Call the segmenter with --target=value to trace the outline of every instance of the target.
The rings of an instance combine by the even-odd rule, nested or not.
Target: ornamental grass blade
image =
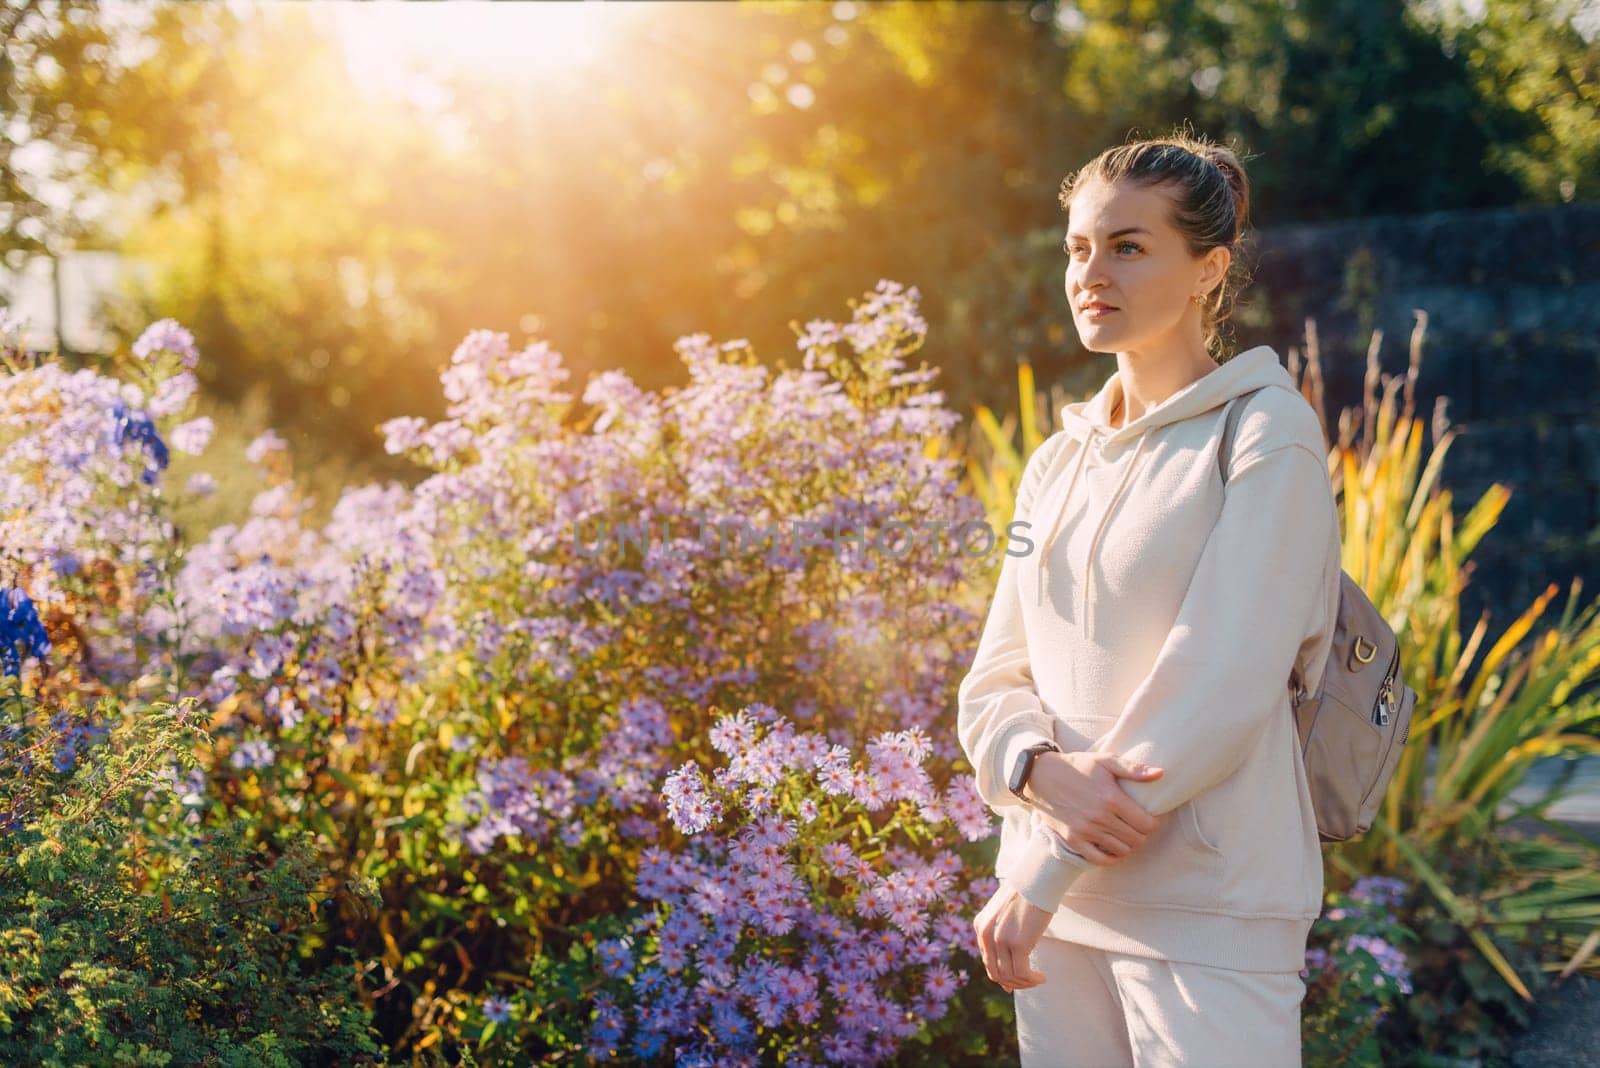
[[[1569,978],[1589,960],[1600,947],[1600,924],[1597,924],[1580,945],[1578,949],[1574,954],[1562,967],[1559,973],[1560,978],[1565,979]]]
[[[1018,373],[1019,385],[1019,411],[1021,422],[1022,446],[1025,453],[1030,455],[1042,440],[1038,427],[1035,379],[1031,364],[1024,362],[1019,365]]]
[[[1523,982],[1487,933],[1478,926],[1479,917],[1462,903],[1450,889],[1439,872],[1426,861],[1414,845],[1395,832],[1385,820],[1374,820],[1374,826],[1385,834],[1430,890],[1450,917],[1468,936],[1501,978],[1526,1001],[1532,1002],[1532,996]]]

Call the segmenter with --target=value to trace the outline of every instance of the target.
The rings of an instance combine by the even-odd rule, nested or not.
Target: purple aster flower
[[[161,382],[148,403],[148,410],[153,417],[164,418],[178,414],[188,405],[197,388],[197,381],[192,373],[185,371]]]
[[[742,710],[734,714],[721,716],[713,726],[709,734],[709,740],[712,747],[719,752],[731,756],[750,744],[755,736],[756,722]]]
[[[625,1035],[625,1023],[623,1015],[613,996],[605,992],[594,995],[593,1002],[597,1016],[591,1024],[587,1044],[590,1055],[596,1059],[609,1059]]]
[[[287,442],[272,429],[268,428],[249,443],[246,450],[246,457],[249,462],[256,464],[263,462],[268,454],[274,452],[281,452],[287,450]]]
[[[263,739],[254,739],[242,743],[236,748],[230,759],[232,766],[243,769],[266,767],[272,764],[276,755],[271,745]]]
[[[609,976],[615,978],[624,974],[633,966],[633,959],[629,941],[625,938],[602,940],[595,949],[603,971]]]
[[[709,794],[707,785],[698,766],[690,760],[670,773],[660,794],[667,803],[669,818],[684,834],[697,834],[721,819],[721,804]]]
[[[1401,879],[1385,876],[1367,876],[1358,879],[1349,892],[1351,898],[1360,901],[1366,901],[1376,905],[1385,907],[1397,905],[1402,901],[1407,890],[1407,886]]]
[[[198,363],[199,355],[192,333],[171,318],[164,318],[149,325],[132,346],[133,355],[143,360],[148,360],[157,352],[165,351],[179,356],[186,368],[193,369]]]
[[[1375,985],[1386,985],[1385,978],[1394,979],[1403,993],[1410,993],[1410,970],[1403,952],[1397,947],[1377,936],[1358,934],[1348,938],[1344,946],[1347,952],[1363,951],[1369,954],[1376,960],[1382,974],[1374,978]]]
[[[402,416],[387,421],[378,427],[385,435],[385,451],[392,455],[397,455],[410,451],[421,443],[423,433],[428,425],[425,419],[411,416]]]
[[[199,455],[204,451],[212,438],[214,431],[214,423],[210,417],[201,416],[174,427],[171,433],[171,443],[173,448],[190,455]]]

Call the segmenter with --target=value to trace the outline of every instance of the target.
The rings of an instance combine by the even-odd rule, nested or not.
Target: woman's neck
[[[1192,360],[1152,362],[1118,353],[1118,376],[1121,384],[1119,408],[1124,417],[1115,426],[1125,426],[1129,421],[1126,417],[1136,406],[1139,418],[1169,397],[1215,369],[1219,365],[1207,355],[1198,356]]]

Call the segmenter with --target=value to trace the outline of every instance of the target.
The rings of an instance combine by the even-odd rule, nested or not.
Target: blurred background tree
[[[1020,361],[1077,391],[1099,383],[1106,368],[1079,351],[1061,287],[1059,183],[1076,166],[1132,133],[1157,134],[1179,121],[1246,151],[1258,225],[1434,210],[1593,200],[1600,163],[1594,11],[1564,0],[1485,0],[1479,4],[1353,0],[1134,0],[1122,3],[586,5],[581,13],[455,5],[97,5],[30,0],[6,5],[3,21],[0,253],[13,271],[31,254],[107,248],[143,268],[104,319],[123,340],[165,314],[196,329],[208,396],[229,404],[264,391],[269,420],[316,451],[400,475],[371,428],[394,414],[440,415],[434,372],[470,328],[547,338],[567,356],[578,388],[589,370],[619,366],[649,388],[679,380],[672,339],[699,330],[783,352],[805,319],[888,276],[916,282],[934,328],[925,352],[955,406],[1003,402]]]

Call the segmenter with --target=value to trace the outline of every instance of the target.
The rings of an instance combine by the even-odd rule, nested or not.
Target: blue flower
[[[626,1027],[624,1015],[612,995],[602,992],[595,995],[593,1002],[597,1015],[590,1025],[587,1046],[591,1058],[601,1060],[610,1059],[611,1053],[624,1037]]]
[[[511,1003],[509,999],[500,995],[494,995],[485,999],[482,1004],[482,1010],[485,1017],[490,1020],[497,1023],[505,1023],[510,1019],[511,1011]]]
[[[597,945],[596,950],[603,971],[609,976],[615,978],[620,976],[633,966],[633,957],[627,940],[618,938],[602,941]]]
[[[18,587],[0,591],[0,674],[19,676],[23,659],[33,656],[42,658],[50,653],[52,646],[39,618],[34,604],[25,592]]]
[[[94,744],[108,735],[109,729],[102,724],[80,723],[67,730],[53,761],[53,766],[57,772],[66,772],[75,765],[80,754],[84,753]]]
[[[635,1036],[633,1044],[635,1054],[642,1059],[649,1059],[661,1051],[665,1043],[665,1037],[661,1032],[655,1031],[640,1030]]]
[[[150,418],[143,413],[130,411],[120,400],[114,405],[113,410],[118,445],[124,445],[131,441],[146,446],[154,462],[155,467],[147,467],[141,479],[147,484],[153,484],[158,476],[158,469],[165,469],[169,462],[169,451]]]

